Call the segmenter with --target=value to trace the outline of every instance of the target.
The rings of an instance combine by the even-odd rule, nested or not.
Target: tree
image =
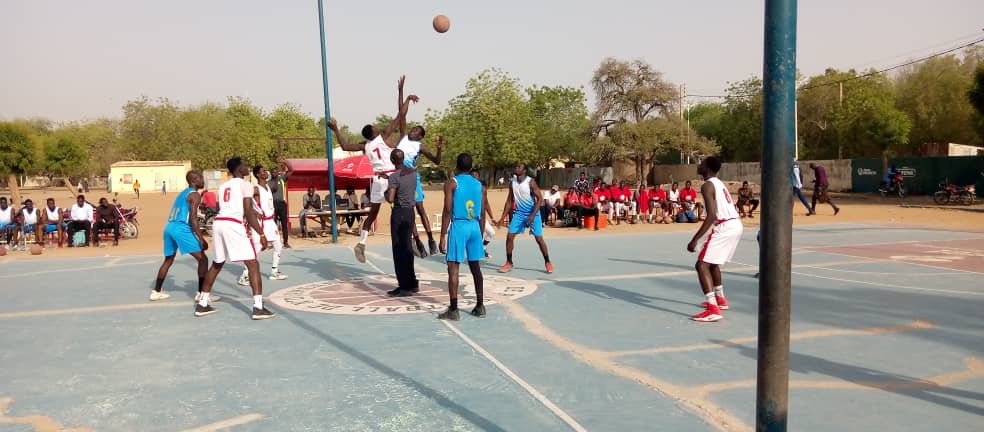
[[[536,160],[537,149],[533,141],[535,132],[530,121],[529,104],[517,79],[498,69],[489,69],[468,80],[464,93],[449,101],[448,108],[440,112],[430,111],[425,115],[428,132],[426,139],[431,143],[437,135],[443,135],[446,143],[445,151],[453,155],[463,152],[471,153],[476,166],[487,168],[500,168],[529,160]],[[449,172],[453,168],[454,158],[445,158],[441,166]]]
[[[540,87],[534,86],[525,90],[529,98],[530,118],[533,127],[537,153],[530,163],[543,167],[552,159],[576,160],[583,155],[585,147],[590,140],[590,127],[584,93],[581,89],[561,86],[551,87]]]
[[[654,160],[658,154],[666,150],[667,138],[664,118],[659,121],[646,121],[667,116],[677,97],[677,92],[674,85],[664,80],[661,73],[642,60],[628,61],[606,58],[595,71],[591,81],[592,87],[596,94],[596,107],[592,117],[592,123],[596,133],[608,135],[618,148],[613,157],[627,157],[634,162],[637,179],[645,178],[644,168]],[[596,140],[595,144],[605,142]]]
[[[974,72],[980,60],[979,51],[968,51],[962,59],[952,55],[933,58],[919,64],[911,66],[901,72],[896,83],[898,96],[897,107],[907,113],[912,122],[912,130],[909,137],[912,144],[917,147],[924,143],[948,143],[981,144],[982,138],[975,129],[974,109],[967,97],[967,90],[973,86]]]
[[[973,85],[967,93],[968,99],[979,115],[984,116],[984,63],[981,63],[976,69],[974,77]]]
[[[44,143],[44,155],[43,166],[41,171],[48,176],[52,177],[60,175],[69,177],[76,176],[80,176],[87,171],[88,156],[84,148],[77,143],[65,137],[53,138]]]
[[[17,175],[22,175],[28,172],[32,166],[31,160],[35,160],[36,154],[34,144],[30,141],[28,132],[14,124],[7,122],[0,122],[0,175],[6,175],[8,186],[11,191],[12,198],[15,204],[21,202],[18,185]]]

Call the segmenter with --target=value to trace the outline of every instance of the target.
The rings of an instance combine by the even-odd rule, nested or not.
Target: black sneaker
[[[403,289],[401,288],[397,288],[390,291],[386,291],[388,296],[397,297],[405,297],[410,296],[414,293],[412,291]]]
[[[253,306],[252,313],[252,319],[255,320],[269,319],[275,316],[275,314],[269,310],[265,308],[260,309]]]
[[[474,316],[476,317],[483,318],[486,316],[486,310],[483,304],[479,305],[476,305],[470,313]]]
[[[413,287],[408,290],[413,293],[418,293],[419,291],[419,281],[415,281]]]
[[[430,252],[430,255],[435,256],[439,254],[439,249],[437,243],[432,239],[431,239],[428,244]]]
[[[445,320],[449,320],[456,321],[460,320],[460,315],[458,309],[450,309],[449,309],[442,313],[437,316],[438,319]]]
[[[199,317],[205,316],[217,312],[211,305],[205,306],[201,306],[200,304],[196,304],[194,316]]]

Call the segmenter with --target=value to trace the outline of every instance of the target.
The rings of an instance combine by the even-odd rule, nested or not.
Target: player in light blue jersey
[[[457,291],[459,283],[459,272],[460,264],[467,261],[474,281],[476,297],[476,305],[470,314],[483,318],[486,314],[484,304],[483,285],[484,281],[479,262],[485,255],[483,240],[483,227],[486,221],[484,207],[487,198],[486,191],[482,184],[471,175],[472,159],[470,153],[460,153],[456,160],[457,174],[445,183],[444,190],[445,194],[442,223],[440,251],[446,254],[450,303],[449,309],[439,315],[438,319],[459,320]]]
[[[201,294],[203,284],[208,268],[208,261],[204,252],[208,247],[200,228],[197,215],[201,197],[198,191],[204,188],[204,179],[200,171],[192,170],[185,175],[189,186],[177,196],[168,217],[168,222],[163,232],[164,248],[164,261],[160,268],[155,282],[155,286],[150,296],[151,301],[165,300],[171,296],[162,290],[163,283],[178,251],[184,254],[191,254],[198,262],[198,289],[199,293],[196,297],[196,302]],[[216,300],[214,295],[211,300]]]
[[[535,181],[527,175],[526,164],[520,163],[515,165],[513,181],[498,226],[505,225],[511,210],[513,215],[509,225],[506,247],[507,262],[497,270],[504,274],[513,268],[512,257],[515,236],[528,228],[531,235],[535,237],[545,261],[546,274],[553,273],[554,268],[550,261],[547,246],[542,235],[543,225],[539,209],[542,201],[542,196]]]

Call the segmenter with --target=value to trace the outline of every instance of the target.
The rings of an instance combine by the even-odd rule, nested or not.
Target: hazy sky
[[[608,0],[604,1],[512,0],[485,1],[391,0],[325,1],[332,116],[344,124],[362,125],[380,113],[395,114],[395,82],[400,73],[408,76],[407,89],[422,98],[409,117],[420,121],[426,108],[443,108],[449,99],[462,92],[466,79],[489,67],[498,67],[521,79],[524,84],[584,86],[591,107],[592,94],[587,85],[594,70],[604,57],[647,60],[674,83],[685,82],[690,94],[720,94],[728,82],[762,74],[763,0]],[[318,118],[323,112],[316,0],[0,0],[0,119],[41,116],[59,121],[121,116],[122,103],[140,96],[165,97],[184,105],[209,101],[224,102],[228,96],[245,96],[266,110],[289,101]],[[839,68],[889,66],[984,34],[984,0],[799,0],[798,69],[813,75],[831,66]],[[431,18],[440,12],[452,18],[451,32],[441,35],[431,30]]]

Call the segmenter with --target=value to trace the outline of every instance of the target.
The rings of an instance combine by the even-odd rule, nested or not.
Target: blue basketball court
[[[689,320],[702,299],[693,269],[694,255],[684,250],[691,233],[600,235],[555,239],[546,234],[556,272],[548,276],[532,239],[518,239],[513,272],[503,275],[495,272],[504,255],[502,239],[490,245],[494,259],[484,264],[489,316],[448,323],[434,319],[446,303],[445,267],[439,257],[416,261],[423,285],[419,296],[395,300],[384,297],[392,285],[389,245],[382,236],[369,239],[369,264],[356,263],[350,248],[288,249],[280,265],[288,281],[263,281],[268,304],[279,316],[268,321],[250,321],[250,292],[234,283],[241,267],[229,263],[213,291],[222,297],[217,314],[195,319],[192,302],[196,289],[193,258],[179,257],[165,286],[173,296],[162,303],[147,300],[161,258],[152,256],[0,261],[0,431],[94,430],[99,431],[581,431],[749,431],[754,426],[757,308],[757,251],[754,228],[747,227],[734,262],[725,267],[725,290],[731,305],[723,321],[703,325]],[[984,234],[857,225],[825,225],[794,229],[790,397],[790,429],[816,431],[925,430],[980,431],[984,422],[984,296]],[[470,310],[471,281],[466,275],[462,311]],[[261,256],[261,267],[267,272],[270,256]]]

